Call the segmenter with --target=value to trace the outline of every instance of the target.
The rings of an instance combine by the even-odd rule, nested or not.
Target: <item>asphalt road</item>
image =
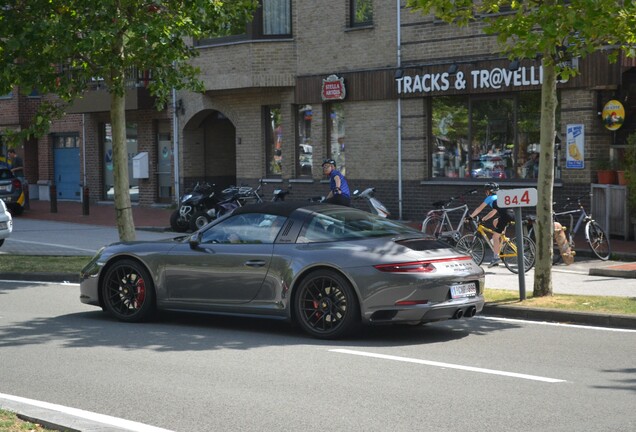
[[[165,314],[156,322],[141,325],[116,322],[96,308],[79,303],[77,285],[44,284],[0,281],[0,393],[71,407],[105,415],[100,431],[118,430],[114,419],[138,422],[125,430],[150,430],[148,425],[175,431],[211,430],[272,431],[313,430],[392,431],[504,431],[519,430],[564,431],[583,430],[624,432],[636,430],[636,368],[636,331],[628,331],[479,318],[418,327],[387,327],[367,329],[353,339],[335,342],[316,341],[282,322],[255,319]],[[0,407],[11,404],[0,394]]]

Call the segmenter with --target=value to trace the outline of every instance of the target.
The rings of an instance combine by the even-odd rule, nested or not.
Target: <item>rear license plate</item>
[[[468,297],[475,297],[477,293],[476,286],[475,282],[471,283],[453,285],[450,287],[451,295],[452,299]]]
[[[9,191],[10,189],[10,185],[0,185],[0,191]]]

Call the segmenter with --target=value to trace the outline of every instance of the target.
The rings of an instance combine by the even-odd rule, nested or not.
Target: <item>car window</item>
[[[0,179],[4,180],[7,179],[13,178],[13,176],[10,170],[1,169],[0,172]]]
[[[315,214],[306,224],[299,238],[299,242],[303,243],[335,241],[387,236],[406,235],[422,235],[419,231],[393,221],[373,215],[369,213],[343,207],[342,209],[334,209],[324,210]]]
[[[260,213],[247,213],[231,216],[205,230],[202,234],[201,243],[240,244],[270,244],[274,242],[287,217]]]

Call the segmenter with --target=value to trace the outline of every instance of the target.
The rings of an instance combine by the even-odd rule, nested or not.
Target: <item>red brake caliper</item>
[[[145,284],[143,279],[139,278],[136,285],[135,307],[138,308],[143,304],[145,297]]]

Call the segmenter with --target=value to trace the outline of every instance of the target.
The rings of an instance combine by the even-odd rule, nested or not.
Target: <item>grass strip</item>
[[[0,257],[0,272],[53,272],[57,273],[61,272],[78,273],[90,260],[91,256],[50,256],[24,255],[2,254]]]
[[[586,312],[615,314],[628,315],[636,315],[636,297],[591,296],[583,295],[573,295],[555,294],[551,296],[535,297],[529,292],[526,300],[520,301],[518,292],[512,290],[490,289],[485,289],[485,296],[486,302],[494,304],[500,304],[510,306],[532,307],[539,308]]]

